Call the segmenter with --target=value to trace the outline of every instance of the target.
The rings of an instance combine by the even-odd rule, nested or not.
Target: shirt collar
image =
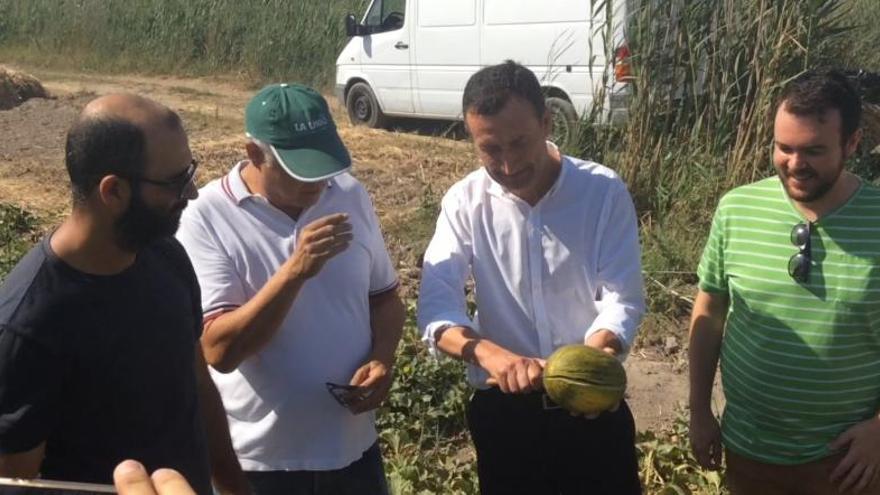
[[[241,177],[241,171],[248,162],[244,160],[237,163],[229,173],[221,179],[221,186],[224,192],[230,199],[238,205],[244,200],[253,196]]]

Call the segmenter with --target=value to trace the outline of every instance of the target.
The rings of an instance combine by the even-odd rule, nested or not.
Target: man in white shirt
[[[540,391],[544,360],[560,346],[582,342],[623,358],[631,347],[644,307],[636,217],[632,202],[623,182],[609,168],[563,155],[548,141],[552,120],[535,75],[522,66],[510,61],[480,70],[468,81],[463,98],[463,115],[483,166],[453,186],[445,195],[434,235],[425,255],[419,304],[419,325],[430,349],[467,361],[469,383],[477,389],[468,407],[468,423],[477,452],[480,485],[482,494],[640,494],[632,415],[625,403],[594,418],[575,417],[553,405]],[[469,275],[474,279],[477,311],[472,319],[467,313],[464,286]]]
[[[386,249],[375,212],[365,189],[347,172],[352,161],[338,135],[325,100],[315,91],[292,83],[264,87],[246,107],[247,157],[225,176],[206,185],[183,217],[178,236],[190,255],[202,288],[202,308],[205,318],[202,345],[226,409],[235,450],[256,494],[384,494],[387,490],[372,412],[386,396],[391,385],[394,354],[402,331],[405,310],[396,292],[397,278]]]

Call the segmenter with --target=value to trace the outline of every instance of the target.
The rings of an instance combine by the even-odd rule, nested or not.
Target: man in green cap
[[[178,237],[191,257],[202,288],[204,323],[202,346],[225,407],[236,453],[257,494],[359,494],[388,493],[372,413],[386,396],[391,385],[393,358],[401,334],[405,311],[396,291],[398,280],[383,241],[379,224],[367,192],[348,172],[352,161],[339,137],[325,100],[314,90],[295,84],[274,84],[262,89],[246,107],[247,159],[235,165],[227,175],[204,186],[182,218]]]

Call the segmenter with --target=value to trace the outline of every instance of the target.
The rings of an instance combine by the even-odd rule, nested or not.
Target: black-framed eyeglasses
[[[170,189],[177,192],[178,200],[184,197],[187,188],[194,179],[198,166],[198,162],[193,158],[185,171],[178,175],[170,179],[164,180],[159,180],[142,177],[136,177],[134,180]]]
[[[800,250],[789,259],[788,266],[788,271],[790,276],[795,280],[802,283],[806,282],[809,278],[811,263],[811,240],[812,222],[804,223],[799,221],[792,229],[790,236],[790,242]]]

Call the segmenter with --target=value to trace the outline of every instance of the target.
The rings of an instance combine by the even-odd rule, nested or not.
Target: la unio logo
[[[304,122],[297,122],[293,124],[294,130],[297,132],[309,131],[324,127],[329,125],[329,121],[326,116],[322,116],[316,119]]]

